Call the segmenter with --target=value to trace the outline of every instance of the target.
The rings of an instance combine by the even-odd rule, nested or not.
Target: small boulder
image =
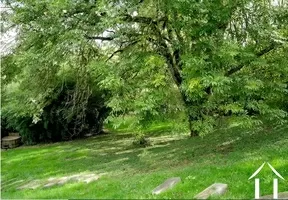
[[[28,183],[26,183],[26,184],[19,187],[16,189],[34,189],[32,190],[39,188],[41,186],[41,182],[39,180],[35,180],[33,181],[32,181]]]
[[[174,187],[177,183],[181,182],[181,178],[179,177],[172,177],[174,178],[170,178],[168,179],[160,185],[155,188],[152,192],[152,194],[156,194],[156,195],[161,193],[165,191]]]
[[[219,183],[215,183],[213,184],[198,194],[193,198],[198,199],[207,199],[212,196],[217,195],[221,195],[225,193],[226,193],[228,186],[227,184]]]
[[[90,137],[94,135],[91,133],[86,134],[84,136],[86,137]]]

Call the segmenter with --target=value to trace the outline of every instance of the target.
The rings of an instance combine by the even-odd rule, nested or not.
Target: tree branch
[[[114,55],[118,54],[116,53],[121,53],[130,47],[136,44],[139,40],[137,40],[129,44],[123,48],[121,48],[112,53],[105,62],[109,61],[110,59],[114,57]]]
[[[144,17],[138,16],[132,17],[132,16],[128,14],[124,14],[126,15],[123,15],[124,21],[131,22],[136,22],[140,23],[149,24],[154,22],[155,24],[155,22],[152,18],[148,17]]]
[[[110,41],[115,39],[115,37],[109,37],[95,36],[91,36],[85,35],[85,38],[88,39],[99,40],[106,41]]]
[[[268,47],[263,49],[257,53],[255,54],[257,58],[263,56],[263,55],[268,53],[273,50],[277,48],[276,47],[280,46],[275,44],[276,43],[271,43]],[[230,76],[235,73],[241,70],[245,65],[250,64],[248,63],[244,63],[239,65],[238,66],[233,68],[229,70],[225,73],[225,76]]]
[[[123,15],[123,20],[127,22],[134,22],[146,24],[152,24],[156,25],[157,23],[161,21],[165,21],[166,19],[165,17],[158,19],[154,20],[154,19],[150,17],[136,16],[132,16],[128,14],[124,14],[126,15]]]

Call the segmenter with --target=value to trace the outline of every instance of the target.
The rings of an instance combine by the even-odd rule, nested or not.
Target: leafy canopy
[[[10,75],[8,87],[13,83],[29,89],[30,95],[37,99],[40,109],[45,104],[44,97],[53,93],[57,78],[70,76],[76,79],[80,94],[88,88],[87,78],[92,85],[111,91],[112,97],[108,103],[112,110],[112,115],[134,114],[138,116],[136,124],[149,122],[154,116],[178,112],[180,109],[186,112],[191,135],[207,134],[213,130],[218,119],[228,115],[232,126],[252,127],[256,124],[261,124],[260,115],[267,119],[282,123],[287,114],[287,85],[288,81],[287,44],[288,31],[287,3],[283,1],[253,0],[180,1],[170,0],[161,1],[143,0],[116,1],[86,0],[65,1],[61,0],[49,1],[37,1],[26,0],[6,2],[12,7],[13,13],[11,21],[19,27],[19,46],[14,50],[10,63],[18,72]],[[86,100],[80,98],[78,103]],[[37,111],[28,111],[35,114]]]

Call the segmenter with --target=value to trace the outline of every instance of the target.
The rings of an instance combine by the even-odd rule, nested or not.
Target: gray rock
[[[58,184],[58,182],[50,182],[46,184],[42,187],[45,188],[51,187]]]
[[[278,193],[278,199],[288,199],[288,191],[286,192],[284,192]],[[259,198],[260,199],[273,199],[273,195],[266,195]]]
[[[178,183],[181,182],[181,178],[179,177],[175,177],[167,179],[167,180],[163,183],[155,188],[152,192],[152,194],[160,194],[160,193],[172,188]]]
[[[220,195],[224,194],[227,190],[228,186],[227,184],[219,183],[215,183],[213,184],[198,194],[193,198],[198,199],[207,199],[212,196],[216,195]]]
[[[17,188],[18,189],[34,189],[32,190],[39,188],[41,186],[41,182],[39,180],[35,180],[33,181],[32,181],[28,183]]]
[[[40,187],[41,186],[43,186],[43,188],[48,188],[54,186],[60,186],[66,184],[66,183],[71,181],[76,182],[83,182],[88,184],[89,183],[97,180],[102,176],[106,174],[107,173],[102,173],[97,175],[93,173],[89,174],[86,174],[81,173],[77,174],[73,174],[75,175],[61,177],[55,178],[50,178],[47,180],[41,180],[43,181],[38,180],[34,180],[19,187],[17,188],[20,189],[36,189]],[[18,182],[23,182],[23,180],[22,180]]]
[[[48,179],[48,182],[42,187],[46,188],[51,187],[55,185],[59,185],[58,186],[65,184],[70,181],[75,181],[79,182],[90,183],[90,182],[98,180],[104,173],[99,175],[93,174],[77,174],[69,176],[62,177],[58,178],[52,178]]]
[[[93,181],[95,181],[99,179],[99,176],[92,176],[94,177],[86,178],[84,181],[84,182],[89,183]]]

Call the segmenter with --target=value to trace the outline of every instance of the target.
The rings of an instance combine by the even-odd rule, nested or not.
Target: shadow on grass
[[[287,127],[279,129],[266,131],[246,132],[242,132],[236,129],[228,131],[219,130],[213,134],[203,137],[199,137],[191,138],[184,135],[163,135],[161,127],[158,133],[155,129],[155,134],[151,134],[152,146],[145,148],[136,148],[132,145],[133,137],[133,133],[125,134],[110,134],[68,142],[59,143],[34,147],[28,147],[11,150],[2,153],[2,185],[5,191],[7,188],[8,180],[26,180],[41,179],[72,174],[87,171],[98,173],[107,173],[111,176],[120,176],[124,173],[131,175],[142,173],[149,173],[153,171],[166,170],[172,167],[175,168],[189,166],[213,165],[222,166],[231,164],[235,162],[244,162],[247,157],[261,155],[262,150],[272,151],[264,155],[273,159],[273,149],[277,147],[271,145],[284,140],[288,140]],[[17,183],[12,186],[17,187]],[[252,167],[249,171],[253,171]],[[281,150],[278,150],[281,155]]]

